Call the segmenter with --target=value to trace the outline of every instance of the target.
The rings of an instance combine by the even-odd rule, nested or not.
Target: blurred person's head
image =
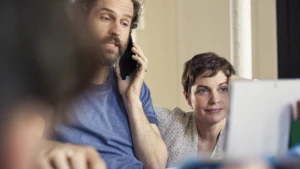
[[[141,3],[137,0],[74,0],[71,10],[71,15],[77,23],[78,27],[83,27],[87,33],[86,38],[93,39],[93,48],[98,56],[98,63],[102,66],[109,66],[113,65],[118,58],[123,55],[127,47],[128,41],[131,31],[137,27],[138,20],[140,13],[141,7]]]
[[[196,55],[191,59],[185,63],[184,67],[184,71],[182,77],[182,83],[184,91],[184,95],[189,105],[192,109],[198,121],[201,121],[201,123],[209,125],[213,125],[222,121],[226,118],[228,111],[229,104],[228,83],[229,77],[236,73],[233,67],[226,59],[221,57],[214,53],[210,52]]]
[[[95,57],[92,53],[81,46],[79,31],[75,32],[66,12],[66,8],[68,4],[67,0],[0,0],[0,7],[0,79],[0,133],[1,137],[0,146],[0,166],[7,169],[16,168],[28,168],[27,163],[32,156],[30,154],[36,146],[36,137],[33,137],[33,132],[40,132],[35,122],[41,120],[36,117],[44,116],[53,111],[53,108],[62,103],[66,103],[81,92],[89,82],[98,66],[95,61]]]

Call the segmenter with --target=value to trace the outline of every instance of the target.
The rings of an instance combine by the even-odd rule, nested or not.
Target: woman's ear
[[[192,108],[192,107],[191,103],[190,98],[185,90],[184,92],[183,90],[183,94],[189,106]]]

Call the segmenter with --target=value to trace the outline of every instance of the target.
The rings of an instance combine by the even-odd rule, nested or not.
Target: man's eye
[[[122,24],[124,27],[128,27],[128,24],[126,22],[122,22]]]
[[[110,18],[108,17],[101,17],[102,20],[106,21],[110,21]]]

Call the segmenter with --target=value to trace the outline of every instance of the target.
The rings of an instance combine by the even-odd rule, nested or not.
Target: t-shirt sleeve
[[[144,82],[142,88],[140,98],[142,102],[144,112],[150,123],[158,125],[158,122],[157,117],[154,110],[151,97],[150,91],[146,84]]]

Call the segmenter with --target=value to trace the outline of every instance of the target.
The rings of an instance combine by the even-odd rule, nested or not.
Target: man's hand
[[[116,64],[116,72],[118,79],[118,85],[119,91],[123,98],[129,100],[136,98],[134,99],[139,99],[141,90],[143,83],[148,64],[148,60],[143,53],[141,49],[137,44],[133,43],[133,45],[132,52],[136,54],[137,55],[133,55],[132,58],[133,60],[137,61],[138,65],[138,67],[135,73],[133,74],[125,80],[122,80],[120,74],[120,72],[119,63]]]
[[[75,145],[71,144],[67,144],[51,141],[44,141],[42,148],[42,150],[37,159],[36,165],[36,169],[106,169],[106,167],[105,163],[101,158],[98,153],[94,148],[90,147]]]
[[[137,61],[138,65],[139,65],[135,73],[125,80],[121,80],[120,72],[119,63],[116,64],[116,72],[118,79],[118,88],[121,95],[127,112],[128,118],[130,125],[131,135],[133,144],[133,148],[136,158],[142,162],[145,169],[161,168],[165,168],[167,160],[168,155],[166,146],[161,137],[158,129],[155,124],[150,124],[148,119],[145,114],[142,101],[140,99],[141,92],[146,71],[147,71],[148,60],[143,53],[140,47],[134,43],[133,44],[132,52],[136,54],[132,56],[133,60]],[[151,100],[147,99],[148,104],[152,104]]]

